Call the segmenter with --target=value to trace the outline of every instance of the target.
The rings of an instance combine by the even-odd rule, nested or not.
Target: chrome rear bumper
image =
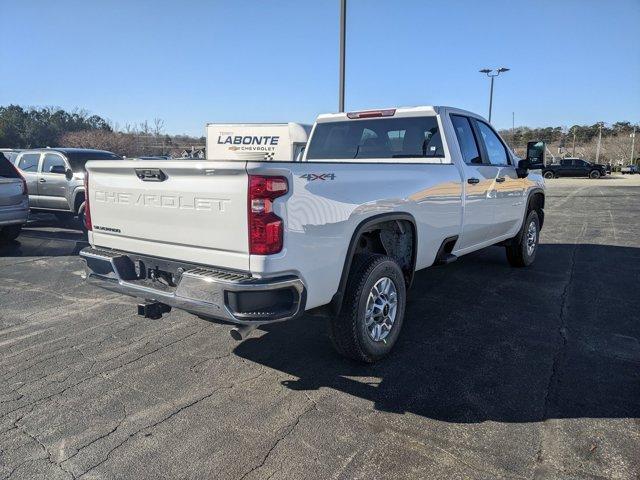
[[[89,284],[148,301],[155,301],[196,314],[243,325],[269,323],[289,320],[302,314],[306,297],[304,285],[298,277],[288,276],[270,279],[258,279],[244,273],[179,263],[151,257],[144,257],[145,269],[155,265],[176,270],[175,279],[175,286],[171,287],[165,283],[144,278],[134,263],[139,256],[125,252],[87,247],[79,253],[87,262],[86,279]]]

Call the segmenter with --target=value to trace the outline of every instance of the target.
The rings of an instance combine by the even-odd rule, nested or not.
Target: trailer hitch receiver
[[[142,316],[146,318],[153,319],[157,319],[161,318],[163,314],[171,311],[171,306],[163,303],[157,302],[146,302],[137,305],[137,313]]]

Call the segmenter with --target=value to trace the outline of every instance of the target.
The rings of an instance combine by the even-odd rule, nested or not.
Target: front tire
[[[331,340],[336,350],[343,356],[365,363],[372,363],[389,354],[396,342],[402,326],[406,303],[406,288],[404,275],[396,260],[389,256],[373,254],[363,254],[356,257],[350,273],[342,307],[339,315],[330,319],[329,331]]]
[[[513,267],[525,267],[531,265],[534,261],[538,249],[540,228],[539,216],[535,210],[531,210],[528,214],[524,224],[523,232],[520,236],[519,240],[506,247],[506,253],[509,264]]]
[[[551,179],[555,178],[555,174],[552,171],[548,171],[544,173],[543,176],[546,179]]]
[[[589,174],[589,178],[594,179],[599,179],[601,176],[600,172],[596,170],[592,170]]]

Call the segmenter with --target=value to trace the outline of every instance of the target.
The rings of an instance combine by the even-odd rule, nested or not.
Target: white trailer
[[[206,158],[214,160],[276,161],[296,161],[300,159],[311,130],[311,125],[292,123],[257,123],[235,124],[209,123],[206,127]]]

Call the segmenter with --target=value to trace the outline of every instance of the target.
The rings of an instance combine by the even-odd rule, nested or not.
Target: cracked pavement
[[[135,316],[135,300],[86,286],[82,281],[83,263],[76,254],[84,246],[80,232],[58,226],[49,215],[36,215],[17,242],[0,248],[0,478],[22,479],[135,478],[295,479],[300,478],[605,478],[634,479],[640,475],[640,179],[549,180],[545,225],[535,266],[526,270],[509,268],[502,248],[495,247],[463,257],[453,264],[418,272],[409,299],[403,331],[393,356],[375,366],[362,366],[341,359],[331,350],[323,317],[307,315],[295,323],[274,325],[255,331],[248,340],[238,344],[228,336],[228,327],[175,310],[158,321]]]

